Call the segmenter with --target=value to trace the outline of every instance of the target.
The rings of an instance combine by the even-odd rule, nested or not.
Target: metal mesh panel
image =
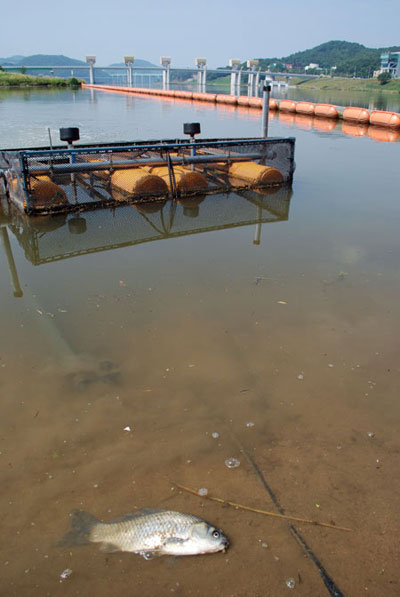
[[[47,213],[88,209],[106,204],[115,205],[120,203],[160,197],[179,197],[220,192],[235,188],[252,188],[291,184],[294,168],[294,139],[247,139],[202,140],[192,143],[185,140],[173,140],[129,143],[49,149],[3,151],[3,161],[9,165],[6,170],[11,200],[31,212],[43,212]]]

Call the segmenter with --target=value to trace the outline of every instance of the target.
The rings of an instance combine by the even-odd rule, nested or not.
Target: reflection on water
[[[352,532],[295,524],[299,532],[343,595],[398,596],[399,522],[398,433],[400,245],[399,144],[370,142],[369,132],[360,140],[336,128],[329,132],[299,120],[296,129],[296,168],[293,196],[246,194],[208,196],[202,201],[109,209],[52,218],[14,216],[5,205],[0,214],[2,248],[0,252],[0,389],[1,403],[0,440],[1,592],[7,595],[170,595],[214,595],[223,591],[228,595],[287,595],[287,579],[295,579],[295,593],[305,597],[329,594],[311,558],[306,556],[283,521],[226,507],[173,489],[172,481],[256,508],[276,510],[250,459],[255,463],[286,513],[352,528]],[[3,100],[0,126],[5,146],[18,146],[6,119],[14,119],[15,138],[40,144],[46,123],[54,129],[63,124],[77,125],[92,139],[172,137],[184,122],[201,121],[204,136],[256,136],[259,122],[248,112],[203,109],[189,102],[164,106],[163,102],[97,93],[94,105],[83,92],[73,99],[63,92],[62,99],[34,95],[28,102]],[[71,509],[83,509],[106,521],[141,507],[163,507],[197,515],[224,529],[233,542],[227,554],[148,561],[126,554],[102,554],[95,545],[66,549],[55,546],[68,528]],[[276,117],[271,123],[271,133],[281,137],[289,125]],[[235,458],[241,466],[226,467]]]
[[[30,217],[3,202],[2,221],[16,238],[23,249],[26,257],[32,264],[37,265],[82,255],[154,241],[188,235],[251,225],[256,227],[255,237],[260,241],[262,224],[288,220],[290,199],[292,192],[290,187],[281,186],[257,191],[247,190],[219,195],[180,198],[177,202],[169,200],[142,202],[117,208],[105,208],[87,212],[81,215],[60,215]],[[4,245],[11,271],[15,269],[9,241],[6,239],[7,229],[3,225],[2,232],[6,235]]]

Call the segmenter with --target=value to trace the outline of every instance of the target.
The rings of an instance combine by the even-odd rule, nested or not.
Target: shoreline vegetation
[[[400,93],[400,79],[393,79],[383,85],[376,79],[359,79],[335,77],[333,78],[325,77],[321,77],[317,79],[312,79],[296,78],[294,77],[289,80],[289,86],[299,88],[319,90],[354,91],[376,91],[388,93]],[[207,82],[207,86],[216,85],[230,87],[230,75],[225,77],[221,77],[211,81]],[[276,77],[276,80],[285,80],[285,78],[280,77]]]
[[[41,76],[37,76],[15,73],[0,72],[0,88],[6,87],[7,88],[17,88],[44,87],[56,88],[59,87],[81,87],[81,80],[74,77],[67,79],[55,77]]]

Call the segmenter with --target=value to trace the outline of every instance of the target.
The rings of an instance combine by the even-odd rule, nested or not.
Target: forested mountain
[[[344,41],[329,41],[313,48],[304,51],[300,51],[281,58],[260,58],[260,65],[263,70],[269,67],[273,70],[286,70],[284,65],[288,64],[292,65],[294,71],[301,72],[307,64],[314,63],[319,64],[319,66],[329,72],[332,67],[336,67],[335,74],[339,74],[363,76],[373,75],[371,74],[380,67],[380,55],[385,51],[400,51],[400,46],[394,46],[387,48],[367,48],[361,44]]]
[[[21,67],[24,66],[28,67],[29,66],[66,66],[77,65],[82,66],[86,65],[86,61],[74,59],[63,55],[56,55],[36,54],[38,55],[24,56],[13,56],[6,58],[0,58],[0,65],[13,65]],[[151,62],[141,59],[135,59],[134,65],[139,66],[154,66]],[[121,63],[109,65],[112,66],[117,66],[125,64],[121,62]]]

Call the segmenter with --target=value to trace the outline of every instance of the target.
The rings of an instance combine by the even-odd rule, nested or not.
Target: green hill
[[[373,71],[380,67],[380,55],[385,51],[400,51],[400,46],[393,46],[386,48],[368,48],[358,43],[334,40],[322,44],[311,49],[297,52],[281,58],[259,58],[261,68],[266,69],[270,68],[275,71],[286,70],[284,64],[291,64],[294,71],[301,72],[309,63],[317,63],[323,69],[330,71],[331,67],[336,67],[335,74],[365,76],[372,75]]]

